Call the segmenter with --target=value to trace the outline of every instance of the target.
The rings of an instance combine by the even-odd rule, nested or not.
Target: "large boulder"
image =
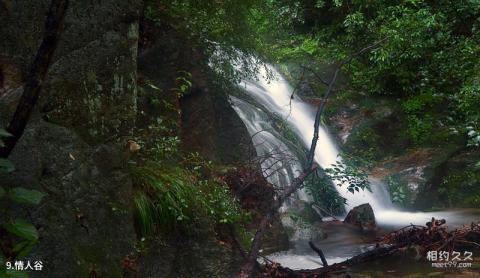
[[[349,212],[343,222],[349,224],[362,228],[364,230],[372,230],[376,228],[376,222],[374,213],[372,208],[370,204],[366,203],[353,208]]]
[[[90,143],[103,139],[119,138],[124,135],[131,135],[135,122],[137,94],[136,78],[137,50],[139,31],[139,19],[142,6],[142,0],[107,0],[86,2],[78,1],[71,1],[65,17],[65,25],[37,105],[48,121],[64,126],[73,128],[82,138]],[[9,1],[8,9],[0,9],[0,57],[19,69],[21,76],[26,76],[32,60],[42,40],[49,0],[27,1]]]

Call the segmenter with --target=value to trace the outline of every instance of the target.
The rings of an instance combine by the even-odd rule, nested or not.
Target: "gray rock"
[[[376,228],[376,222],[374,213],[372,208],[370,204],[366,203],[353,208],[349,212],[344,220],[344,223],[354,225],[361,228],[365,230],[372,230]]]

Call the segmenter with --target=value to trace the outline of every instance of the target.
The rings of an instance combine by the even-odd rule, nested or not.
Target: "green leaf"
[[[7,159],[1,158],[0,159],[0,172],[2,171],[6,171],[8,173],[13,172],[15,169],[14,165]]]
[[[28,278],[29,276],[27,271],[8,270],[7,270],[6,273],[6,277],[11,278]]]
[[[3,196],[5,195],[5,189],[4,191],[3,187],[0,186],[0,199],[4,197]]]
[[[15,251],[16,257],[16,258],[21,259],[29,255],[34,246],[37,244],[37,241],[26,240],[16,244],[13,248],[14,253]]]
[[[9,137],[13,136],[13,135],[9,133],[4,129],[1,129],[0,127],[0,137]]]
[[[36,190],[32,190],[26,189],[22,187],[16,187],[9,191],[9,198],[14,201],[21,204],[27,204],[38,205],[46,194]]]
[[[2,225],[4,229],[13,234],[22,238],[30,240],[35,241],[38,239],[38,232],[36,228],[30,223],[22,219],[17,219],[10,223],[6,223]]]

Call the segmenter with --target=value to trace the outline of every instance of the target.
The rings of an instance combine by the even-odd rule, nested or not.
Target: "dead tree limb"
[[[324,112],[326,106],[326,102],[332,90],[340,69],[345,65],[349,63],[357,56],[381,44],[386,39],[383,39],[356,52],[351,55],[346,59],[340,62],[337,66],[333,76],[329,83],[328,88],[324,96],[324,100],[318,109],[315,117],[314,130],[314,134],[308,154],[307,166],[299,177],[295,178],[291,184],[284,189],[272,205],[268,213],[263,217],[255,234],[248,256],[240,270],[239,277],[243,278],[248,277],[252,277],[257,263],[257,259],[262,243],[264,234],[268,228],[269,223],[272,221],[274,215],[282,205],[286,199],[300,188],[302,187],[304,181],[309,175],[317,170],[318,166],[313,160],[319,134],[321,116]]]
[[[322,250],[316,246],[314,244],[312,241],[307,242],[309,243],[310,248],[316,252],[319,256],[321,260],[324,267],[326,267],[328,266],[328,262],[327,261]]]
[[[314,136],[313,136],[310,150],[308,154],[307,165],[311,165],[313,163],[316,146],[318,140],[318,136],[320,127],[320,121],[326,107],[327,100],[329,97],[333,89],[333,85],[335,84],[337,78],[340,71],[343,66],[349,63],[357,56],[363,54],[363,53],[376,47],[382,43],[387,39],[385,38],[361,49],[339,63],[338,63],[336,67],[333,75],[330,81],[329,81],[327,90],[325,92],[323,99],[320,106],[317,110],[315,118],[314,131]]]
[[[6,130],[14,136],[3,139],[5,147],[0,148],[0,157],[8,157],[11,152],[22,135],[29,120],[34,107],[37,101],[49,67],[51,63],[53,55],[57,47],[59,39],[63,29],[63,24],[68,4],[68,0],[52,0],[48,11],[43,39],[41,44],[37,52],[26,81],[23,93],[17,106],[15,113]]]

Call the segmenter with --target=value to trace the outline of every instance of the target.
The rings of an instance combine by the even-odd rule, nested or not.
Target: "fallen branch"
[[[314,243],[310,241],[308,242],[310,247],[310,248],[316,252],[319,256],[322,262],[323,267],[327,267],[328,265],[328,263],[324,255],[323,251],[313,244]]]
[[[349,267],[371,261],[403,251],[407,247],[413,247],[419,250],[423,250],[422,258],[426,256],[426,251],[453,250],[454,246],[458,248],[479,249],[480,245],[476,242],[470,241],[465,238],[472,234],[477,234],[480,238],[480,224],[475,224],[448,232],[444,225],[446,221],[432,219],[432,223],[442,224],[436,226],[432,225],[429,227],[425,226],[411,225],[390,233],[379,239],[374,249],[362,253],[342,262],[320,268],[308,270],[294,270],[276,265],[266,265],[264,273],[272,273],[272,267],[275,271],[275,275],[269,277],[322,277],[337,271],[344,271]],[[436,239],[444,237],[447,239],[439,241]]]

